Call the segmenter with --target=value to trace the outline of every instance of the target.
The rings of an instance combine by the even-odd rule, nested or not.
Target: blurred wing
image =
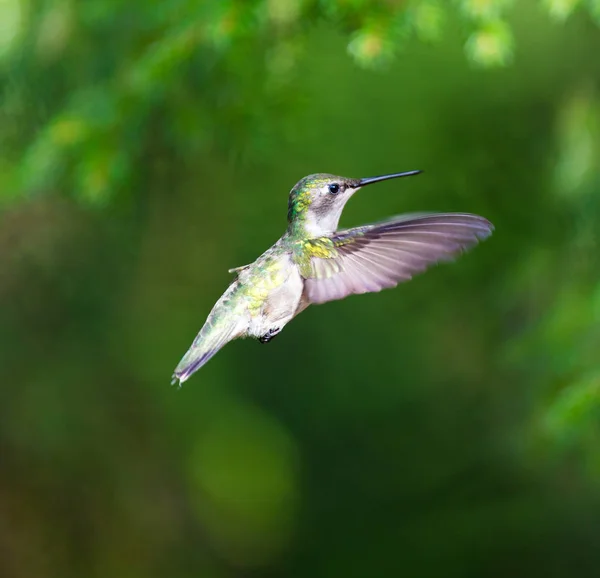
[[[469,214],[449,213],[445,214],[432,214],[410,215],[377,224],[340,231],[331,236],[313,240],[313,245],[322,247],[322,251],[313,250],[310,265],[306,270],[305,293],[309,302],[317,304],[344,298],[349,295],[380,291],[408,280],[436,262],[450,260],[489,236],[493,230],[493,225],[483,217]]]

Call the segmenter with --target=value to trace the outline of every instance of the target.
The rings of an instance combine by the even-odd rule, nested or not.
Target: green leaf
[[[498,20],[512,3],[514,0],[458,0],[459,5],[462,12],[465,16],[473,20],[486,21]]]
[[[407,9],[409,21],[415,30],[419,38],[424,41],[438,41],[442,34],[442,29],[446,19],[446,13],[444,5],[437,0],[422,0],[424,1],[415,2]]]
[[[22,31],[24,25],[25,15],[25,8],[24,3],[19,0],[2,0],[0,3],[0,59],[9,54],[12,48]]]
[[[356,32],[348,45],[348,52],[351,54],[358,64],[366,68],[381,66],[390,62],[393,56],[393,44],[387,36],[387,31],[383,30],[381,26],[372,26]]]
[[[600,25],[600,0],[587,0],[588,8],[590,12],[592,17],[597,24]]]
[[[543,0],[543,4],[552,18],[558,21],[564,21],[571,15],[580,3],[580,0]]]
[[[572,440],[581,436],[589,427],[600,428],[600,374],[593,374],[562,390],[548,410],[544,421],[546,431],[555,438],[562,440]]]
[[[496,21],[485,25],[471,34],[465,46],[465,50],[470,59],[477,64],[485,67],[504,66],[508,64],[512,61],[514,50],[514,41],[511,29],[504,21]]]

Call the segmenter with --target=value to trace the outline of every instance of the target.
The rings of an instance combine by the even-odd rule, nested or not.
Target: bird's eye
[[[328,185],[329,192],[332,194],[336,194],[339,192],[340,188],[339,184],[335,183]]]

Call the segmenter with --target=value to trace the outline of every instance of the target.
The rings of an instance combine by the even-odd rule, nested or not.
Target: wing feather
[[[492,224],[481,216],[457,213],[442,214],[422,214],[402,217],[372,225],[344,230],[321,240],[336,248],[326,256],[312,256],[305,284],[306,296],[311,303],[320,303],[343,298],[348,295],[379,291],[396,286],[400,282],[407,281],[437,262],[451,260],[489,236],[493,230]]]

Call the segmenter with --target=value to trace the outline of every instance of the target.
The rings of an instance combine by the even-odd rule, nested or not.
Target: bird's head
[[[288,221],[290,229],[300,230],[304,233],[313,236],[317,236],[330,234],[336,230],[343,208],[351,196],[360,188],[367,185],[385,180],[419,174],[422,171],[410,171],[360,179],[351,178],[322,173],[310,175],[300,180],[292,189],[289,196],[288,209]]]

